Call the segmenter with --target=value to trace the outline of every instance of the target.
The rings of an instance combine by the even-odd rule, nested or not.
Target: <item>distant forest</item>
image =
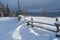
[[[3,6],[5,5],[0,2],[0,17],[13,17],[14,16],[15,17],[19,15],[30,16],[38,16],[51,17],[60,17],[60,11],[54,12],[49,12],[49,13],[45,11],[39,12],[28,12],[21,10],[23,11],[19,11],[19,10],[14,12],[13,14],[10,9],[8,4],[5,6]]]

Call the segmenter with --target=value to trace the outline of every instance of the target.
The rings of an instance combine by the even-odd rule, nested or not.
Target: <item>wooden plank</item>
[[[33,21],[33,23],[45,24],[48,25],[55,26],[55,25],[47,23],[39,22],[37,22]],[[30,22],[32,21],[27,21]]]
[[[33,27],[38,27],[43,29],[46,30],[56,33],[58,32],[53,30],[52,30],[44,28],[44,27],[39,26],[31,24],[28,25],[33,25]]]

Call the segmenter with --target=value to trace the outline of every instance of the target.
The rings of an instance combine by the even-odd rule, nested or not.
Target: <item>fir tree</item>
[[[6,16],[11,16],[11,12],[9,7],[8,6],[7,4],[6,7]]]
[[[4,6],[0,1],[0,16],[2,16],[3,18],[4,14]]]

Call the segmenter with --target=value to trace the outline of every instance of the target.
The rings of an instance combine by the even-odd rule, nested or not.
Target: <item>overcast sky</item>
[[[20,6],[21,10],[28,11],[32,11],[36,12],[41,11],[53,11],[60,10],[60,0],[20,0]],[[17,4],[18,0],[0,0],[2,2],[4,3],[2,4],[6,4],[4,5],[8,4],[11,10],[16,10],[14,11],[18,10],[18,5]]]

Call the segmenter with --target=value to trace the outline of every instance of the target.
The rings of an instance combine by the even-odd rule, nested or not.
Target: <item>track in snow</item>
[[[23,24],[19,26],[14,30],[14,32],[12,34],[13,39],[16,40],[22,40],[20,33],[21,28],[25,25],[27,24]]]

